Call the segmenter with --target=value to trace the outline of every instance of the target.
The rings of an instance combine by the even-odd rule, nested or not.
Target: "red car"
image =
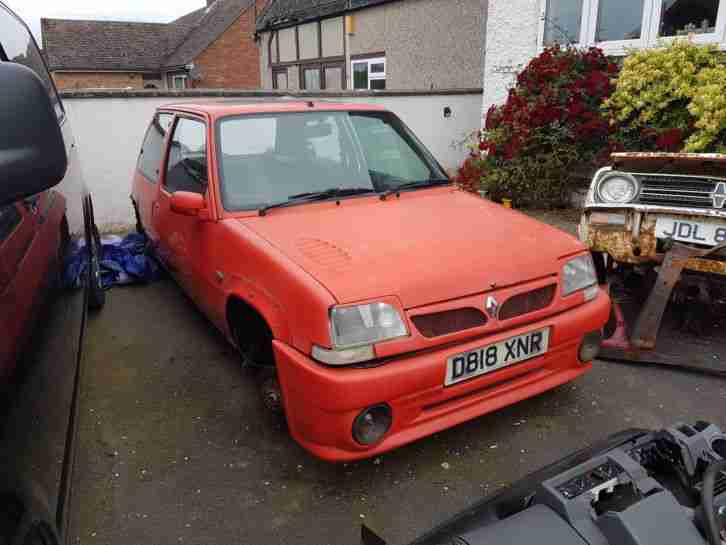
[[[146,135],[133,184],[132,198],[140,226],[155,243],[158,255],[187,294],[240,351],[243,364],[273,369],[278,377],[284,411],[293,437],[316,456],[333,461],[348,461],[373,456],[569,382],[588,370],[601,342],[601,329],[609,317],[610,300],[600,287],[588,248],[571,236],[456,188],[430,153],[395,115],[377,106],[268,99],[247,103],[215,102],[167,106],[157,112]],[[267,381],[270,401],[277,399]]]

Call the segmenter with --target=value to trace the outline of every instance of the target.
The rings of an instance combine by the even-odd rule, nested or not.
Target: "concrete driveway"
[[[106,309],[90,320],[83,384],[69,542],[87,544],[311,544],[359,544],[359,524],[365,522],[394,544],[403,544],[481,497],[578,448],[623,428],[664,426],[679,420],[707,419],[725,425],[726,381],[653,367],[597,363],[594,370],[575,383],[369,461],[336,466],[316,460],[294,443],[282,422],[262,410],[255,381],[240,370],[235,354],[170,280],[150,286],[119,289],[110,292]]]

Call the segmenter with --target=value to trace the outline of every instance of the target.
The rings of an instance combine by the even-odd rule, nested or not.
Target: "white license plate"
[[[658,217],[656,224],[656,236],[660,239],[672,239],[677,241],[693,243],[709,246],[715,246],[721,244],[726,243],[726,224],[722,223],[708,222],[700,222],[667,217]]]
[[[452,356],[447,361],[447,368],[445,386],[450,386],[497,370],[544,354],[548,351],[550,328],[534,331],[474,350]]]

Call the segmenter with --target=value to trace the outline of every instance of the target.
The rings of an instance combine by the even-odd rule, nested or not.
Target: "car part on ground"
[[[726,500],[726,464],[720,447],[726,436],[717,426],[702,422],[693,425],[679,424],[660,431],[635,430],[624,432],[534,473],[500,493],[479,502],[415,540],[411,545],[506,545],[524,543],[543,543],[563,545],[604,544],[622,545],[704,545],[705,540],[720,545],[721,539],[714,537],[723,529]],[[362,532],[362,545],[385,545],[385,541],[365,527]]]
[[[595,256],[601,284],[606,284],[615,304],[600,358],[675,366],[726,376],[726,340],[722,332],[726,325],[726,176],[726,155],[639,153],[613,154],[613,166],[601,170],[594,177],[580,225],[580,236]],[[602,192],[604,184],[610,188]]]

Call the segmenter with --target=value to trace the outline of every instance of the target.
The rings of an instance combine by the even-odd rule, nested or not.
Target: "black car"
[[[3,392],[0,403],[0,543],[46,544],[61,543],[72,468],[75,404],[87,307],[100,308],[105,301],[98,274],[98,250],[100,243],[94,222],[91,198],[81,178],[78,151],[64,107],[37,44],[23,21],[0,2],[0,386]],[[82,273],[82,289],[66,289],[63,274],[71,251],[85,246],[86,251],[77,251],[76,266]]]

